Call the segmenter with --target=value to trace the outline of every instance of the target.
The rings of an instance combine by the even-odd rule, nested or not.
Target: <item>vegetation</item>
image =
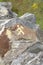
[[[40,24],[41,29],[43,29],[43,0],[0,0],[1,1],[11,1],[12,3],[12,7],[13,5],[12,10],[18,14],[20,15],[18,16],[20,16],[27,12],[32,13],[36,15],[36,20],[37,22],[35,23]]]

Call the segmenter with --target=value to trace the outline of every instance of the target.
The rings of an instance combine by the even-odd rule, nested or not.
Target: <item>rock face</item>
[[[9,20],[10,21],[12,19],[17,17],[17,14],[16,13],[11,11],[11,3],[9,2],[0,2],[0,25],[4,23]]]
[[[42,55],[41,53],[35,54],[37,53],[30,53],[28,48],[25,52],[20,55],[15,59],[13,61],[11,65],[32,65],[37,64],[35,65],[39,64],[40,65],[40,61],[38,61],[38,58],[41,59],[39,57],[43,56]],[[34,62],[36,61],[36,63]],[[37,60],[36,60],[36,59],[37,59]]]
[[[43,30],[39,29],[38,29],[37,33],[38,37],[43,44]]]
[[[23,16],[19,17],[21,19],[26,21],[30,21],[32,23],[36,23],[36,18],[34,14],[29,13],[25,13]]]
[[[27,60],[30,60],[28,58],[31,53],[31,52],[29,52],[29,55],[27,53],[28,53],[28,50],[27,50],[29,47],[32,46],[32,45],[37,43],[37,40],[36,40],[37,37],[36,34],[34,30],[30,29],[25,26],[22,25],[20,24],[17,24],[9,28],[6,28],[6,29],[4,33],[5,33],[6,36],[6,42],[2,41],[7,44],[6,45],[8,45],[8,48],[4,45],[4,47],[6,47],[5,49],[6,49],[6,53],[4,53],[4,56],[3,59],[4,59],[5,64],[7,65],[8,64],[10,65],[10,64],[12,65],[15,64],[17,62],[17,64],[20,64],[20,61],[19,61],[18,60],[16,61],[16,59],[15,58],[19,58],[19,54],[22,61],[21,61],[23,64],[26,64]],[[25,54],[26,54],[27,60],[25,60]],[[7,39],[10,39],[8,40],[9,43],[7,43]],[[21,54],[23,54],[23,57],[21,57]],[[3,40],[3,37],[2,37],[2,40]],[[11,48],[9,49],[9,47]],[[24,62],[24,60],[26,61]],[[33,36],[31,37],[31,36]],[[4,34],[3,35],[4,35]],[[5,36],[4,36],[5,37]],[[5,40],[5,39],[4,40]],[[9,49],[9,50],[8,50]],[[4,52],[4,51],[3,51]],[[24,58],[23,57],[24,57]],[[30,57],[31,58],[31,57]],[[14,59],[15,59],[15,60]],[[11,63],[12,62],[12,63]]]
[[[39,25],[36,24],[36,22],[34,14],[31,14],[27,13],[20,17],[17,17],[17,14],[12,12],[11,9],[12,8],[8,8],[8,6],[6,8],[5,4],[6,6],[6,2],[2,2],[4,3],[0,3],[0,7],[1,5],[0,10],[0,16],[1,14],[0,19],[0,65],[43,65],[43,45],[42,41],[43,37],[42,38],[43,34],[43,32],[41,36],[41,30],[40,32],[39,28],[40,30]],[[2,12],[3,8],[4,10],[5,13]],[[9,5],[10,7],[10,3]]]
[[[5,18],[5,20],[9,19],[14,18],[14,15],[16,18],[17,14],[12,12],[11,10],[6,8],[7,7],[1,6],[0,7],[0,22],[2,19],[2,22]]]
[[[27,27],[20,24],[16,24],[12,29],[12,31],[15,33],[13,34],[17,37],[14,39],[19,39],[17,40],[21,39],[30,40],[34,41],[37,40],[36,32],[33,30],[29,28],[27,28]]]
[[[1,35],[0,35],[0,48],[1,50],[0,50],[0,54],[4,55],[8,50],[9,49],[9,44],[10,44],[10,42],[13,44],[12,46],[15,45],[15,42],[17,40],[17,41],[24,40],[24,41],[27,40],[28,43],[30,39],[31,42],[36,42],[37,40],[36,32],[35,31],[28,28],[26,26],[23,26],[21,24],[16,24],[16,25],[10,28],[6,28],[6,29],[5,28]],[[22,44],[21,46],[24,45]],[[9,42],[9,41],[11,41]],[[23,42],[23,41],[22,42]],[[25,47],[24,48],[25,48]]]
[[[0,2],[0,6],[2,6],[6,7],[10,9],[12,8],[12,3],[10,2]]]

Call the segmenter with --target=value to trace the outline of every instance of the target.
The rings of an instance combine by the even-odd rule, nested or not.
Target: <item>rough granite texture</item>
[[[5,16],[6,15],[3,16],[0,16],[0,59],[0,65],[43,65],[43,32],[41,29],[40,31],[39,25],[36,24],[36,20],[35,15],[30,13],[26,13],[22,16],[21,17],[17,17],[17,14],[11,11],[11,3],[9,3],[7,4],[6,2],[1,3],[0,1],[0,6],[7,8],[7,11],[10,13]],[[0,12],[0,13],[0,15],[1,15],[1,13],[4,13],[2,12]],[[7,7],[4,6],[7,5]],[[8,4],[9,4],[9,8],[8,5]],[[2,9],[1,10],[0,11],[1,11]]]

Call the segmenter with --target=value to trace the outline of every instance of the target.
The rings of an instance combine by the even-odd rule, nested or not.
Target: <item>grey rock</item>
[[[0,2],[0,6],[3,6],[8,8],[9,9],[13,8],[12,7],[12,3],[10,2]]]
[[[1,21],[9,19],[14,18],[18,15],[17,14],[12,12],[11,10],[6,8],[7,7],[1,6],[0,9],[0,21],[3,20]]]
[[[40,41],[43,43],[43,30],[39,29],[37,31],[37,35]]]
[[[29,21],[23,20],[19,18],[18,19],[17,17],[16,22],[21,24],[25,26],[34,30],[37,31],[39,27],[39,25],[37,25],[33,23],[32,23]]]
[[[29,47],[26,51],[25,49],[25,52],[24,52],[15,59],[12,61],[11,65],[29,65],[27,64],[32,65],[36,64],[34,65],[38,64],[36,65],[40,64],[38,65],[42,64],[41,61],[38,60],[41,60],[41,56],[43,56],[43,52],[39,51],[40,52],[36,53],[29,51],[29,48],[30,50],[34,51],[30,48]],[[37,51],[38,49],[37,45],[38,46],[36,43],[34,47],[33,45],[32,47],[34,50],[37,46]],[[38,44],[40,45],[42,44]],[[35,51],[36,51],[36,50],[35,49]],[[38,55],[37,56],[37,54],[38,54]],[[39,57],[39,58],[38,59],[38,57]],[[37,60],[36,61],[36,59],[37,59]]]
[[[34,14],[30,13],[26,13],[20,17],[19,18],[25,21],[30,21],[32,23],[36,23],[36,18]]]
[[[0,55],[0,65],[5,65],[5,63],[3,59],[2,59]]]
[[[42,44],[43,40],[43,31],[40,30],[39,25],[36,24],[36,18],[34,14],[29,13],[25,13],[23,16],[19,17],[18,16],[16,13],[11,11],[12,6],[10,2],[2,2],[4,3],[0,2],[0,36],[1,34],[4,30],[4,28],[8,28],[14,26],[16,24],[22,24],[23,26],[27,26],[26,27],[31,29],[32,30],[36,31],[37,33],[37,38],[38,36],[37,41],[33,41],[27,40],[29,41],[23,40],[18,40],[20,41],[15,40],[14,34],[12,37],[10,41],[9,40],[10,44],[9,43],[10,47],[9,51],[4,55],[5,56],[1,58],[0,56],[0,65],[43,65],[43,42]],[[3,13],[3,10],[7,11]],[[41,56],[40,54],[41,51]],[[40,41],[39,42],[39,40],[40,40]],[[37,60],[36,61],[36,59],[37,59]]]

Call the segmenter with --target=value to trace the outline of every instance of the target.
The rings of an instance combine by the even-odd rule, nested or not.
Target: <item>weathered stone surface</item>
[[[41,42],[43,43],[43,30],[39,29],[37,31],[37,35]]]
[[[26,13],[20,17],[19,18],[25,21],[30,21],[32,23],[36,23],[36,18],[34,14],[30,13]]]
[[[21,18],[17,18],[16,21],[16,23],[20,23],[25,26],[27,26],[27,27],[35,30],[36,32],[39,27],[40,26],[33,23],[31,23],[28,19],[28,21],[20,19]]]
[[[34,15],[34,14],[27,13],[20,17],[17,17],[17,14],[11,11],[11,3],[7,2],[9,3],[3,2],[2,4],[0,1],[0,7],[1,5],[0,10],[0,65],[43,65],[43,42],[42,44],[43,40],[43,31],[39,30],[39,28],[40,30],[39,25],[36,24],[36,19]],[[4,14],[2,10],[6,11]]]
[[[35,64],[36,65],[36,64],[39,64],[40,65],[41,61],[38,61],[42,59],[40,57],[42,56],[43,52],[40,52],[41,51],[40,49],[42,49],[40,48],[39,50],[40,50],[40,51],[37,52],[35,49],[35,47],[38,50],[39,47],[38,47],[38,45],[36,44],[32,47],[32,49],[31,48],[26,49],[25,52],[23,52],[21,55],[18,56],[18,57],[12,61],[12,64],[11,65],[34,65]],[[35,50],[36,52],[34,52],[33,50]],[[39,44],[39,46],[42,44]],[[32,53],[31,51],[33,51]],[[32,49],[34,49],[32,50]],[[38,60],[38,59],[40,59]],[[30,50],[30,51],[29,51]],[[37,59],[37,60],[36,60]],[[35,62],[36,61],[36,62]]]
[[[38,60],[37,61],[36,60],[32,62],[32,58],[33,58],[33,60],[34,60],[34,58],[36,58],[37,57],[37,54],[35,53],[30,52],[33,51],[35,49],[35,47],[32,48],[33,50],[30,51],[30,50],[26,50],[29,49],[30,46],[33,46],[35,44],[35,42],[32,42],[32,41],[30,42],[30,41],[27,42],[25,39],[24,41],[22,40],[22,41],[15,41],[15,37],[14,37],[14,31],[13,31],[13,37],[11,38],[11,40],[10,40],[10,47],[12,48],[9,51],[7,51],[7,53],[4,56],[3,58],[6,65],[28,65],[30,63],[30,65],[32,65],[33,64],[34,65],[35,64],[35,61],[40,63]],[[39,47],[37,48],[37,45],[36,48],[38,50]],[[41,48],[43,48],[42,46],[40,46]],[[30,60],[32,63],[30,63]],[[13,30],[14,30],[15,28]],[[27,54],[25,55],[25,54]],[[22,60],[20,61],[20,60]],[[39,46],[39,45],[38,46]],[[40,49],[39,49],[40,50]],[[35,50],[36,51],[36,50]],[[30,55],[29,54],[30,54]],[[40,65],[40,64],[39,64]]]
[[[9,20],[10,21],[12,19],[17,17],[17,14],[16,13],[11,11],[11,3],[9,2],[0,2],[0,26],[2,24]],[[5,25],[6,24],[4,24],[4,25]]]
[[[9,9],[13,8],[12,7],[12,3],[10,2],[0,2],[0,6],[3,6]]]
[[[5,65],[5,63],[3,59],[2,59],[0,55],[0,65]]]

